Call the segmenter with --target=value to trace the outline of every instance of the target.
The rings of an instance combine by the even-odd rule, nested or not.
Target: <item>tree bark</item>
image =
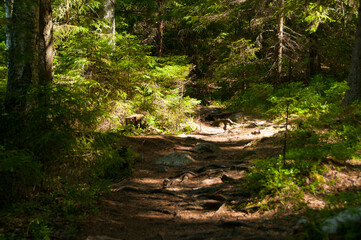
[[[115,0],[105,0],[104,5],[104,19],[108,22],[109,26],[109,30],[108,28],[107,31],[104,31],[108,34],[112,34],[114,37],[115,33]]]
[[[279,82],[281,82],[282,74],[282,66],[283,58],[284,40],[284,18],[283,13],[280,18],[279,25],[279,37],[278,35],[279,41],[278,58],[277,65],[278,63],[277,70],[278,78]],[[284,0],[281,0],[281,7],[283,10],[284,6]]]
[[[320,55],[318,51],[319,47],[318,39],[316,33],[312,33],[310,36],[309,55],[309,61],[307,65],[307,69],[306,74],[307,72],[307,78],[309,79],[313,76],[317,74],[321,71],[321,59]]]
[[[66,0],[66,24],[69,24],[69,0]]]
[[[37,1],[33,0],[6,0],[6,9],[12,9],[11,12],[7,11],[8,18],[7,29],[7,41],[6,39],[8,50],[7,52],[8,70],[7,95],[5,101],[5,108],[6,112],[21,111],[25,110],[26,104],[26,95],[29,87],[34,79],[38,78],[37,59],[37,53],[38,49],[37,40],[39,13],[39,9]]]
[[[26,98],[28,90],[31,84],[44,84],[52,82],[53,76],[53,46],[52,23],[52,10],[51,6],[52,0],[6,0],[5,5],[7,24],[6,30],[7,58],[8,72],[7,93],[5,101],[5,110],[8,112],[23,112],[26,108]]]
[[[346,91],[345,96],[343,102],[346,105],[350,104],[356,100],[360,100],[361,98],[361,4],[358,9],[358,18],[356,35],[354,44],[353,49],[351,63],[350,71],[348,79],[348,83],[349,89]]]
[[[39,65],[38,63],[39,71],[39,80],[38,84],[44,85],[53,81],[53,61],[54,57],[53,38],[53,33],[52,10],[52,0],[40,0],[39,15]]]
[[[157,55],[158,57],[162,57],[163,53],[163,45],[164,27],[164,22],[163,18],[164,12],[164,0],[159,0],[158,2],[159,8],[158,21],[157,30],[156,43],[157,51]]]

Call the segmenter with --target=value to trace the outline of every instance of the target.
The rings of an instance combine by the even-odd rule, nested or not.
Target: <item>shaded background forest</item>
[[[117,0],[115,5],[112,0],[53,0],[52,7],[54,50],[53,81],[43,84],[31,83],[21,96],[27,104],[22,110],[10,112],[5,110],[5,101],[8,72],[6,49],[6,28],[5,7],[1,6],[0,13],[3,20],[0,26],[0,107],[1,111],[0,142],[0,204],[7,206],[22,199],[38,198],[64,206],[60,210],[73,217],[93,203],[109,179],[116,179],[130,173],[132,164],[142,157],[125,148],[119,148],[115,143],[118,135],[150,133],[180,133],[194,130],[194,107],[198,105],[212,105],[249,114],[284,119],[286,115],[292,115],[306,127],[297,137],[310,139],[309,155],[301,157],[316,160],[308,166],[312,172],[320,159],[326,159],[330,155],[341,162],[359,154],[359,105],[355,104],[347,108],[342,105],[351,63],[352,50],[357,26],[358,1],[348,0],[304,1],[296,0],[236,0],[232,1],[212,0],[189,1],[185,0]],[[140,128],[131,124],[126,124],[126,118],[135,114],[144,114],[144,127]],[[48,231],[47,216],[32,223],[36,235],[37,228]],[[290,153],[293,158],[300,157],[301,147],[296,144]],[[316,135],[315,129],[326,129],[324,136]],[[75,202],[82,198],[84,205]],[[328,143],[324,138],[333,139]]]

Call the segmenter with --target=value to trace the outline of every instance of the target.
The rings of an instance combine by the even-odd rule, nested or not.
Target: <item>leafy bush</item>
[[[104,151],[101,155],[97,157],[98,159],[95,164],[95,173],[98,177],[106,179],[112,179],[114,180],[119,179],[125,175],[131,173],[131,167],[134,162],[134,157],[130,148],[123,148],[119,150]]]
[[[0,188],[0,205],[8,204],[20,198],[28,197],[36,186],[39,187],[42,180],[44,176],[42,171],[41,166],[34,158],[30,152],[22,150],[7,150],[2,146],[0,146],[0,173],[1,177]]]
[[[191,67],[186,58],[182,56],[165,57],[161,58],[150,56],[149,48],[142,45],[134,35],[124,33],[115,35],[115,41],[109,41],[109,36],[85,28],[64,26],[57,29],[57,40],[58,52],[56,74],[58,81],[65,84],[76,82],[88,83],[89,97],[93,98],[97,105],[104,106],[108,113],[108,121],[113,122],[107,130],[122,129],[126,132],[139,130],[129,129],[124,124],[124,118],[134,114],[142,114],[151,118],[155,119],[146,125],[166,131],[177,131],[181,125],[187,125],[189,119],[189,114],[198,103],[195,99],[184,97],[186,80]],[[172,121],[176,119],[176,124]],[[151,123],[161,123],[153,125]]]
[[[30,238],[34,239],[49,240],[51,239],[49,235],[50,235],[52,229],[50,228],[45,224],[41,221],[37,219],[31,221],[28,227],[28,233]]]
[[[275,88],[271,84],[263,83],[254,83],[249,86],[245,92],[241,92],[236,95],[227,103],[230,109],[234,109],[241,110],[246,113],[255,114],[261,114],[263,115],[266,110],[269,109],[270,104],[267,100],[272,94]]]

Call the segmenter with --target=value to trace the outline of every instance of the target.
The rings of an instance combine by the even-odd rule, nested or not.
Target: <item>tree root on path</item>
[[[122,191],[135,192],[141,194],[166,194],[182,199],[184,199],[185,198],[171,191],[164,189],[151,189],[149,190],[141,189],[129,186],[126,186],[122,188],[116,191],[118,192]]]
[[[261,225],[257,225],[253,223],[247,223],[243,221],[222,221],[221,224],[224,227],[232,227],[230,228],[237,227],[241,227],[254,228],[258,230],[267,231],[288,232],[289,232],[289,230],[281,227],[269,227]]]

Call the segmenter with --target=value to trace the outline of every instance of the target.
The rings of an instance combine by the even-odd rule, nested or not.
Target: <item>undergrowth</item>
[[[0,239],[70,239],[74,237],[80,224],[89,214],[93,214],[98,204],[99,197],[108,192],[110,182],[119,179],[130,173],[134,162],[134,155],[130,149],[121,146],[117,141],[118,137],[107,133],[95,131],[99,117],[104,113],[103,106],[94,102],[87,96],[87,84],[81,84],[74,88],[61,84],[50,84],[46,87],[31,86],[27,96],[29,103],[35,102],[40,92],[46,91],[48,104],[29,104],[26,110],[22,112],[0,113],[0,173],[1,177],[0,186]]]
[[[285,154],[276,157],[252,160],[253,166],[247,174],[245,180],[240,187],[251,194],[251,198],[258,200],[248,205],[260,205],[262,210],[279,209],[307,210],[308,208],[304,198],[306,194],[323,198],[328,203],[322,211],[308,210],[309,223],[297,237],[301,239],[358,239],[361,235],[360,231],[355,226],[360,223],[361,219],[353,223],[347,223],[341,224],[337,232],[333,236],[329,236],[321,230],[323,222],[343,210],[361,205],[359,190],[340,190],[335,193],[325,192],[324,188],[325,184],[333,184],[325,181],[324,174],[330,167],[341,170],[341,168],[347,166],[349,160],[360,161],[361,146],[360,141],[361,131],[360,124],[361,114],[360,103],[356,102],[350,106],[342,106],[342,99],[347,88],[346,84],[323,76],[317,76],[307,85],[300,83],[291,83],[277,89],[268,99],[268,115],[273,119],[277,119],[281,123],[287,125],[288,129],[278,136]]]
[[[26,108],[22,111],[5,112],[4,104],[6,93],[6,76],[1,76],[0,87],[0,176],[0,209],[2,209],[0,224],[0,239],[51,239],[56,238],[67,239],[76,233],[77,223],[91,213],[101,195],[107,193],[110,181],[117,181],[132,173],[133,164],[138,158],[132,149],[119,143],[119,136],[151,133],[192,131],[192,119],[193,109],[200,102],[184,95],[184,89],[191,66],[185,56],[155,57],[150,55],[150,48],[143,45],[136,36],[125,33],[117,34],[112,40],[98,28],[64,25],[54,28],[56,54],[54,72],[54,82],[43,86],[35,85],[29,86],[26,96],[13,96],[26,99]],[[126,118],[134,114],[140,114],[144,116],[141,126],[126,123]],[[65,233],[68,237],[60,236],[59,230],[66,221]],[[6,73],[6,67],[1,66],[0,73]]]

